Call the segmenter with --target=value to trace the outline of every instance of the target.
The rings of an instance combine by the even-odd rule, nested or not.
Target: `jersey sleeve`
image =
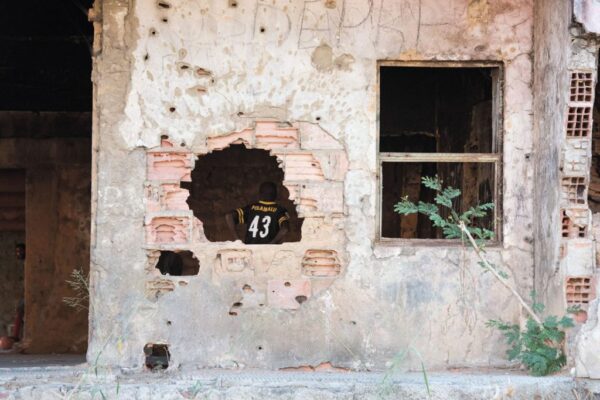
[[[284,222],[289,221],[290,218],[289,214],[285,208],[281,207],[277,215],[277,218],[278,226],[281,226]]]
[[[248,216],[248,206],[241,208],[237,208],[233,211],[234,215],[234,222],[237,224],[245,224]]]

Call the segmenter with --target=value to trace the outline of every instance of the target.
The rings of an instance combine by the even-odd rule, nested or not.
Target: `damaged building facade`
[[[508,366],[502,334],[485,325],[490,318],[520,323],[527,316],[507,290],[479,267],[476,253],[459,241],[449,241],[423,216],[399,216],[393,206],[403,198],[431,202],[434,195],[421,186],[421,178],[435,175],[463,192],[457,208],[492,202],[496,207],[482,223],[496,235],[486,248],[489,259],[509,271],[510,282],[526,299],[533,290],[551,314],[563,315],[569,306],[579,306],[578,322],[566,341],[570,363],[579,377],[600,379],[600,318],[596,295],[600,224],[600,110],[597,96],[600,2],[592,0],[556,1],[298,0],[108,0],[96,1],[88,16],[93,24],[93,110],[91,118],[91,210],[62,207],[67,217],[57,221],[91,220],[90,244],[70,243],[88,235],[83,226],[65,223],[62,253],[90,256],[90,290],[88,360],[103,365],[143,370],[149,358],[168,355],[168,371],[181,367],[226,368],[384,370],[399,351],[417,349],[406,360],[407,367],[436,369]],[[290,213],[290,230],[282,244],[247,245],[231,237],[224,215],[257,199],[258,187],[264,180],[277,184],[278,200]],[[41,296],[35,285],[50,284],[33,265],[48,256],[29,257],[25,264],[26,340],[35,352],[81,351],[80,337],[85,328],[78,319],[72,337],[46,336],[34,326]],[[90,165],[77,144],[62,140],[44,157]],[[22,161],[0,158],[10,168],[30,168],[23,160],[43,157],[22,155]],[[65,272],[88,259],[57,259]],[[36,226],[27,227],[27,248],[34,252]],[[83,177],[65,174],[63,179],[90,184]],[[65,291],[57,289],[50,294],[58,305]],[[56,189],[59,201],[77,193]],[[71,319],[57,310],[57,322]],[[84,196],[72,202],[86,205]],[[76,240],[67,234],[75,228]]]
[[[535,289],[551,312],[564,313],[569,305],[579,305],[590,315],[575,330],[569,348],[581,376],[600,377],[597,357],[586,350],[597,345],[595,231],[587,194],[595,189],[593,111],[597,77],[597,2],[571,2],[405,1],[161,1],[97,1],[92,13],[95,29],[91,299],[89,358],[102,351],[101,364],[141,368],[154,347],[168,352],[173,366],[290,368],[328,365],[356,370],[383,369],[400,349],[416,348],[430,368],[507,365],[502,337],[484,325],[491,318],[517,322],[524,317],[517,302],[488,274],[481,274],[475,254],[458,243],[447,243],[425,219],[395,215],[392,206],[403,197],[428,200],[420,185],[420,177],[436,175],[464,192],[461,207],[491,201],[498,205],[486,224],[497,235],[486,251],[491,259],[509,269],[512,283],[525,296]],[[225,228],[224,214],[255,199],[257,187],[265,179],[279,185],[279,201],[293,213],[290,236],[282,245],[254,246],[232,241]],[[162,274],[157,267],[160,258],[175,254],[185,265],[181,274]]]

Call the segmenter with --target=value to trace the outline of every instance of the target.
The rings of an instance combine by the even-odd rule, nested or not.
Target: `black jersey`
[[[279,231],[282,224],[289,219],[289,215],[286,209],[274,202],[261,201],[248,205],[246,207],[236,209],[234,213],[236,224],[246,224],[246,233],[244,243],[249,244],[268,244],[273,240]]]

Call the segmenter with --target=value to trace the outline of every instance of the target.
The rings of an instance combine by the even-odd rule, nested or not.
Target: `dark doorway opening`
[[[0,2],[0,51],[4,56],[0,61],[0,179],[0,251],[3,257],[14,259],[16,241],[24,243],[25,258],[21,264],[22,276],[18,275],[14,261],[0,264],[1,273],[14,273],[10,279],[21,280],[22,291],[17,282],[13,291],[0,290],[0,303],[7,306],[0,309],[0,338],[13,336],[17,310],[14,304],[24,300],[24,323],[18,338],[12,338],[14,343],[6,342],[2,353],[10,353],[13,362],[15,354],[86,353],[88,313],[71,308],[62,300],[75,294],[68,283],[75,269],[87,277],[89,262],[91,168],[92,59],[91,52],[93,29],[87,18],[88,9],[92,6],[93,0],[70,0],[54,2],[41,0],[24,0]]]

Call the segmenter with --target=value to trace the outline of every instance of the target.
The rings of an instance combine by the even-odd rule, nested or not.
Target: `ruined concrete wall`
[[[533,3],[525,0],[496,2],[458,0],[429,3],[417,1],[216,2],[123,1],[107,0],[96,6],[94,168],[95,199],[92,244],[92,304],[89,359],[102,352],[100,363],[141,368],[145,343],[169,343],[173,365],[281,367],[316,365],[329,360],[333,365],[359,369],[383,368],[397,352],[411,346],[418,349],[429,367],[504,364],[504,348],[498,335],[484,326],[489,317],[517,321],[520,309],[490,275],[482,275],[473,253],[458,246],[391,246],[376,242],[378,60],[491,60],[504,62],[503,132],[504,136],[503,244],[488,250],[493,261],[505,263],[519,289],[526,295],[533,285],[533,220],[532,25]],[[190,179],[195,157],[235,143],[269,150],[279,161],[285,175],[284,182],[304,219],[301,242],[259,248],[231,242],[209,242],[203,237],[202,223],[178,202],[161,201],[165,192]],[[189,277],[160,276],[153,266],[158,249],[192,250],[200,262],[199,275]],[[332,268],[326,276],[315,275],[310,267],[323,258]],[[244,304],[233,316],[229,311],[236,303]]]
[[[570,42],[569,26],[571,15],[569,1],[537,1],[536,5],[534,29],[535,44],[534,51],[534,93],[540,94],[534,97],[534,127],[536,148],[535,155],[535,197],[536,201],[534,238],[535,248],[535,288],[542,302],[546,305],[548,312],[557,314],[564,312],[565,304],[563,297],[563,276],[559,271],[560,253],[562,234],[560,229],[561,221],[560,206],[561,194],[558,189],[561,177],[560,172],[562,147],[565,140],[566,113],[569,89],[568,65]]]
[[[86,139],[1,139],[0,167],[19,168],[26,170],[26,206],[25,239],[27,250],[25,265],[25,342],[28,353],[40,353],[85,352],[87,339],[87,320],[85,311],[78,313],[61,302],[63,297],[74,295],[65,281],[73,269],[82,267],[87,272],[89,264],[90,194],[90,141]]]

